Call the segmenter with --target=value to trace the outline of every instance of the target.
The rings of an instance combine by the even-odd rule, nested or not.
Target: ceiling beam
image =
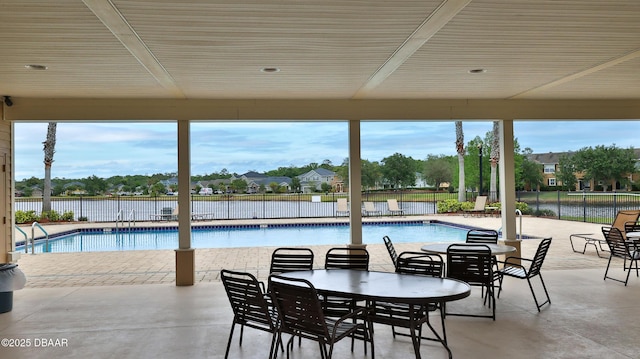
[[[97,0],[83,0],[84,3],[114,35],[140,64],[165,88],[176,98],[185,98],[184,94],[177,85],[172,77],[135,31],[125,18],[111,1]]]
[[[472,1],[470,0],[444,0],[435,11],[430,14],[420,25],[394,52],[374,73],[360,89],[356,93],[353,97],[355,99],[361,99],[366,98],[367,94],[374,89],[401,66],[432,37],[454,17]]]
[[[196,120],[251,121],[258,120],[281,121],[372,120],[394,121],[399,120],[512,120],[640,120],[640,101],[634,100],[409,100],[236,100],[192,99],[183,100],[173,99],[108,99],[14,98],[13,106],[4,108],[4,118],[9,121],[141,121],[182,120]]]
[[[591,67],[579,72],[569,75],[548,83],[523,92],[511,97],[511,99],[517,99],[531,95],[572,81],[597,72],[617,65],[624,62],[640,57],[640,48],[631,52],[595,66]]]

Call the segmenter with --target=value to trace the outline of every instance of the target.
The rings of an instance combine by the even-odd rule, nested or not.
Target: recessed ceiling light
[[[24,67],[30,70],[47,70],[48,68],[48,67],[44,65],[32,64],[28,64]]]
[[[266,73],[273,73],[280,72],[280,69],[276,67],[265,67],[260,70],[260,71]]]
[[[476,69],[472,69],[468,71],[469,73],[474,74],[486,73],[488,71],[485,69],[480,68]]]

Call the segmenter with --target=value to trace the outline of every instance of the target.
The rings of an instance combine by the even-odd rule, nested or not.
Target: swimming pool
[[[307,224],[301,225],[290,224],[286,225],[214,226],[193,226],[192,231],[192,248],[219,248],[273,246],[324,245],[344,245],[349,243],[350,234],[348,224]],[[164,228],[126,228],[117,232],[111,229],[84,229],[45,241],[41,240],[36,241],[35,253],[52,252],[56,253],[73,252],[119,251],[138,250],[157,250],[176,249],[178,245],[178,233],[176,227]],[[382,237],[387,235],[396,243],[419,242],[447,242],[464,241],[469,228],[442,222],[432,222],[412,221],[414,222],[368,223],[363,225],[363,242],[367,244],[383,243]],[[24,251],[24,247],[20,246],[16,249]]]

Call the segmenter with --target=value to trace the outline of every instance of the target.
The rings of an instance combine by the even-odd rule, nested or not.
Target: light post
[[[483,178],[482,173],[482,143],[481,143],[477,145],[479,152],[479,195],[482,195],[483,191],[482,186],[482,182]]]

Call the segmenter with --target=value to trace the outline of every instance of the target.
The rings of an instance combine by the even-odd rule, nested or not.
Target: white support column
[[[516,247],[517,251],[514,255],[520,257],[520,240],[516,235],[516,209],[515,205],[516,201],[515,186],[514,144],[513,119],[500,121],[500,160],[499,164],[500,184],[500,188],[502,227],[502,238],[506,244]]]
[[[177,126],[178,154],[178,203],[179,209],[178,224],[179,247],[176,251],[176,286],[182,286],[194,285],[195,281],[195,252],[191,245],[191,219],[190,196],[190,120],[178,120]]]
[[[361,150],[360,127],[360,120],[349,120],[349,191],[350,213],[350,234],[351,238],[350,247],[363,247],[362,234],[362,214],[361,209],[362,201],[361,188],[362,190],[361,179]]]

